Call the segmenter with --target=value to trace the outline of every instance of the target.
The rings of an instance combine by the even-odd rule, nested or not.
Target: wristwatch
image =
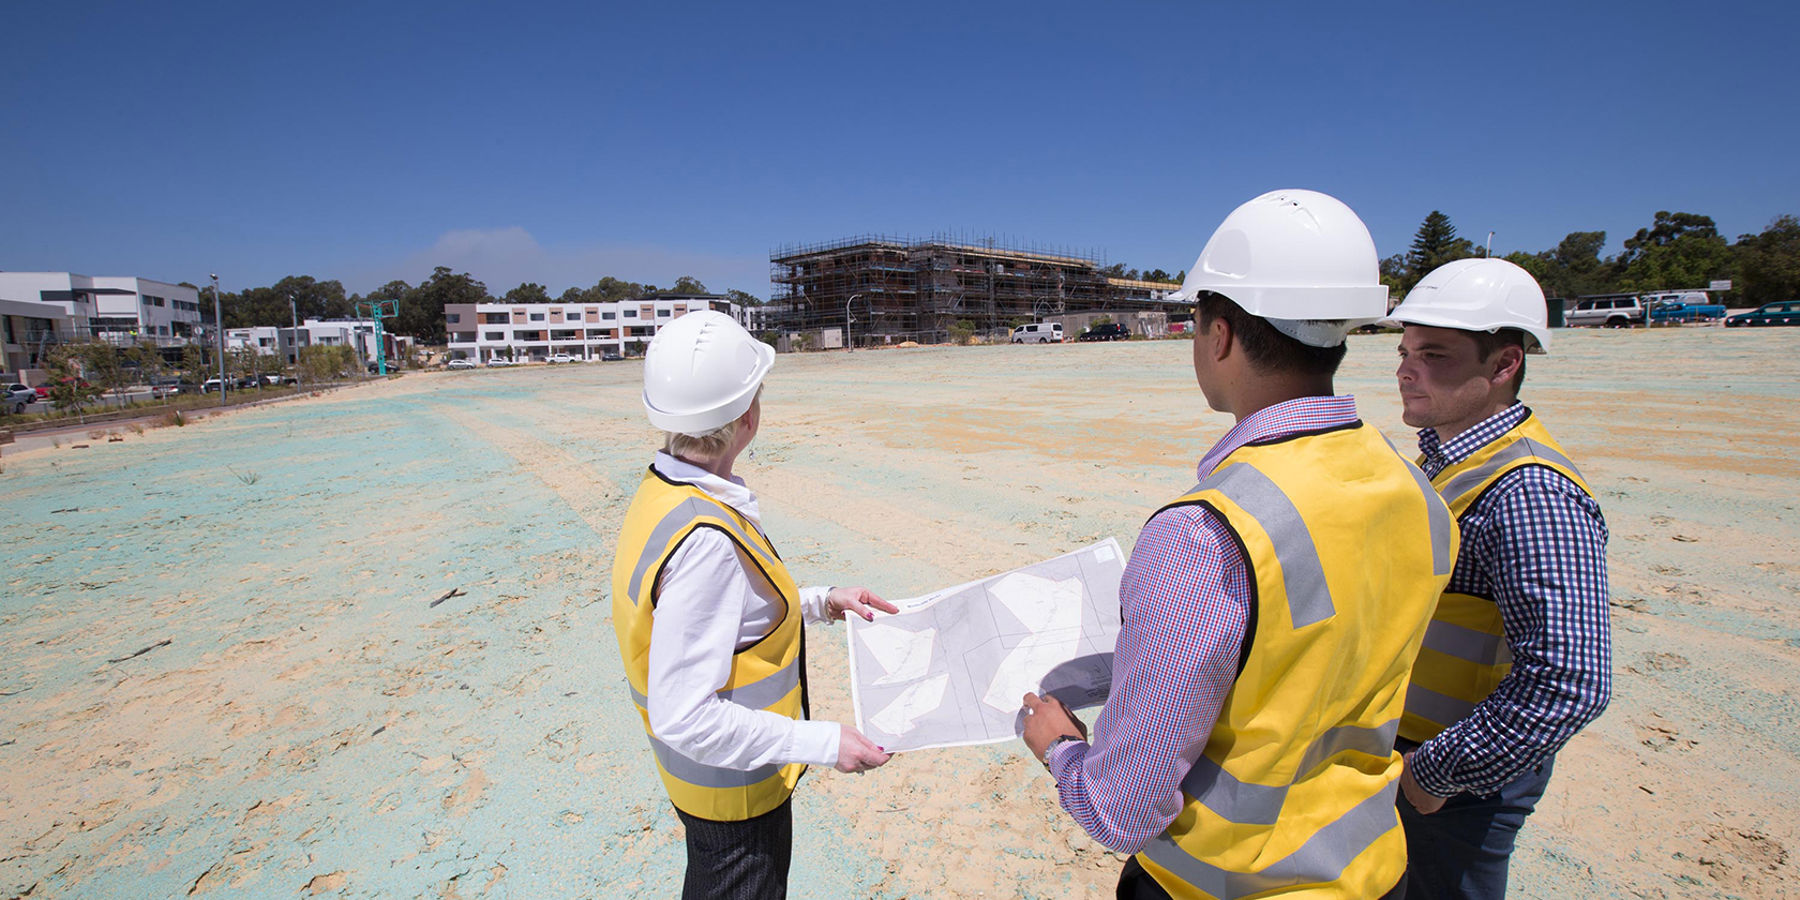
[[[1046,747],[1043,754],[1042,762],[1048,772],[1050,768],[1050,762],[1052,754],[1057,747],[1066,742],[1076,742],[1085,740],[1077,735],[1069,735],[1065,734],[1057,737],[1050,742]]]

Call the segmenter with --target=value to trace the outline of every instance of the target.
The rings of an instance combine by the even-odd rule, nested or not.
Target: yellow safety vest
[[[771,587],[785,604],[780,620],[768,635],[734,654],[728,680],[716,690],[720,698],[752,709],[767,710],[792,718],[806,718],[803,635],[797,586],[765,535],[741,515],[694,485],[670,481],[651,468],[641,483],[621,527],[613,571],[612,617],[632,696],[640,714],[663,781],[674,805],[688,814],[716,821],[741,821],[772,811],[786,801],[805,769],[803,764],[769,765],[746,771],[707,766],[688,758],[660,740],[649,727],[648,664],[653,622],[662,570],[684,539],[699,528],[713,528],[730,538],[747,573]]]
[[[1254,593],[1248,636],[1239,673],[1200,757],[1181,784],[1186,805],[1173,823],[1138,854],[1139,863],[1175,898],[1223,898],[1278,895],[1364,900],[1392,888],[1406,868],[1406,848],[1393,801],[1402,765],[1393,748],[1407,680],[1433,605],[1448,579],[1457,547],[1456,523],[1424,476],[1371,426],[1357,424],[1239,448],[1193,490],[1169,506],[1202,505],[1223,519],[1245,552]]]
[[[1497,687],[1513,666],[1498,605],[1489,597],[1445,591],[1438,603],[1413,672],[1399,735],[1420,744],[1466,716]],[[1544,466],[1562,474],[1591,496],[1587,483],[1544,426],[1528,411],[1522,422],[1462,461],[1448,466],[1431,481],[1459,522],[1480,496],[1506,473],[1525,466]]]

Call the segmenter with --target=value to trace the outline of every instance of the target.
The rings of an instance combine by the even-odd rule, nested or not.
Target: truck
[[[1643,296],[1644,306],[1648,312],[1650,324],[1717,321],[1726,315],[1725,305],[1710,302],[1710,298],[1704,292],[1694,291],[1651,294]]]

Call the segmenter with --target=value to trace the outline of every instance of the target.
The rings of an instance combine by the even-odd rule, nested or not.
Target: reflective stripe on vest
[[[1509,664],[1513,661],[1510,649],[1503,635],[1493,635],[1444,621],[1434,620],[1428,625],[1423,643],[1426,648],[1480,665],[1496,665]]]
[[[1296,628],[1316,623],[1330,617],[1335,611],[1320,559],[1309,529],[1294,504],[1276,484],[1253,466],[1239,464],[1229,466],[1201,481],[1190,493],[1208,490],[1217,491],[1245,511],[1261,525],[1272,541],[1286,587],[1291,620]]]
[[[1241,824],[1273,825],[1277,822],[1291,785],[1262,785],[1240,781],[1207,756],[1202,754],[1181,784],[1182,791],[1225,820]],[[1346,751],[1355,751],[1383,759],[1393,749],[1398,722],[1390,721],[1379,728],[1371,729],[1354,726],[1341,726],[1328,731],[1309,746],[1294,776],[1295,782],[1310,774],[1322,763]]]
[[[1450,552],[1452,525],[1452,517],[1449,510],[1434,503],[1427,503],[1428,519],[1433,551],[1433,575],[1448,576],[1452,573],[1454,561]],[[1415,464],[1407,462],[1409,473],[1422,492],[1427,495],[1436,492],[1422,470]],[[1404,462],[1406,457],[1384,435],[1383,439]]]
[[[1394,811],[1395,784],[1357,803],[1347,813],[1319,830],[1288,856],[1254,873],[1228,871],[1189,855],[1171,840],[1167,832],[1157,837],[1140,852],[1187,883],[1220,900],[1243,897],[1285,886],[1336,882],[1347,867],[1375,841],[1398,826]]]
[[[733,532],[737,545],[748,550],[766,567],[773,563],[759,548],[759,543],[744,532],[730,516],[723,515],[719,505],[695,498],[691,498],[674,507],[652,530],[646,546],[655,547],[667,546],[677,534],[697,519],[710,519],[728,529]],[[640,556],[629,582],[627,595],[633,605],[637,605],[647,591],[645,579],[657,558],[655,554],[645,553]]]
[[[770,764],[749,770],[740,770],[709,766],[695,761],[676,750],[647,730],[646,734],[658,762],[669,775],[687,783],[712,788],[745,788],[775,777],[781,773],[782,765]],[[628,685],[633,700],[647,717],[648,698]],[[735,702],[757,709],[763,708],[786,695],[785,691],[772,697],[765,704],[753,706],[740,700]],[[795,675],[787,689],[791,690],[797,683],[797,667],[790,667]],[[774,678],[759,682],[751,687],[766,685]],[[733,692],[720,691],[720,697]]]
[[[1440,492],[1445,502],[1454,508],[1458,500],[1496,475],[1501,469],[1524,458],[1537,457],[1566,468],[1580,477],[1578,468],[1564,455],[1542,442],[1521,436],[1508,446],[1498,451],[1480,466],[1455,476],[1447,482]]]

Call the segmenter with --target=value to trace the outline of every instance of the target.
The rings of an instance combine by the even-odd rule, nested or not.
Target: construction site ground
[[[5,453],[0,616],[0,896],[674,896],[683,868],[682,832],[661,788],[625,683],[609,617],[610,569],[618,523],[657,441],[639,411],[641,363],[631,362],[426,374],[155,428]],[[1610,710],[1568,746],[1514,859],[1515,898],[1800,897],[1800,691],[1800,475],[1791,452],[1800,428],[1800,331],[1710,328],[1557,332],[1551,356],[1532,358],[1524,395],[1583,468],[1609,518],[1615,693]],[[968,581],[1114,536],[1128,549],[1145,517],[1193,483],[1195,461],[1232,423],[1204,406],[1183,341],[928,348],[781,356],[765,387],[763,432],[737,470],[760,494],[768,531],[802,584],[865,584],[894,599]],[[1057,807],[1050,777],[1017,743],[903,754],[866,776],[813,770],[795,794],[794,897],[1110,897],[1121,859],[1094,844]],[[1399,445],[1412,445],[1394,394],[1394,335],[1357,335],[1338,385]],[[850,717],[842,627],[813,626],[808,638],[815,717]]]

